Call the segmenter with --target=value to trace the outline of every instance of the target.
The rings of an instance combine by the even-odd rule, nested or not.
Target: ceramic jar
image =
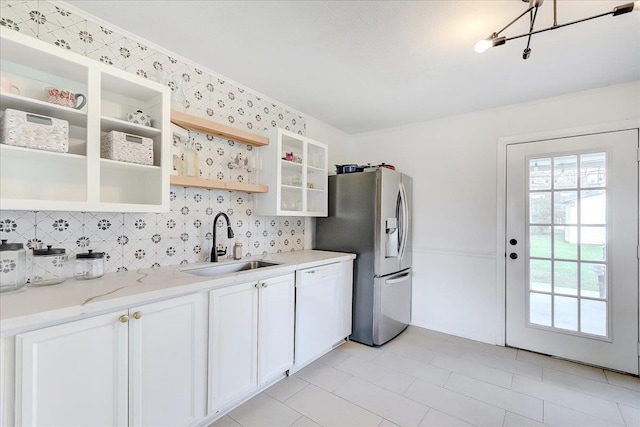
[[[151,116],[147,114],[146,114],[141,110],[137,110],[137,111],[129,113],[127,116],[127,120],[132,123],[150,127],[151,125]]]

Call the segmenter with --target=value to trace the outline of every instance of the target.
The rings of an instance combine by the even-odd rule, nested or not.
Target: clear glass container
[[[32,261],[32,275],[29,287],[30,286],[34,287],[52,285],[61,283],[69,276],[68,265],[68,257],[64,248],[54,248],[49,244],[46,249],[34,249]]]
[[[26,251],[22,243],[7,243],[7,239],[2,239],[0,246],[0,292],[13,291],[24,287],[26,280]]]
[[[243,250],[243,246],[242,243],[238,242],[236,242],[233,248],[233,258],[236,260],[238,260],[242,258],[243,254],[242,255]]]
[[[102,252],[92,252],[94,251],[89,249],[87,253],[80,253],[76,255],[74,277],[79,280],[95,279],[104,276],[104,260],[105,254]]]

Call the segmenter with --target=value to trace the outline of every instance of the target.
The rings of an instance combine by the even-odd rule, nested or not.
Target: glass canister
[[[7,243],[7,239],[2,239],[0,246],[0,292],[13,291],[22,288],[26,282],[26,251],[22,243]]]
[[[32,261],[32,275],[30,285],[34,287],[58,284],[63,282],[69,275],[68,270],[68,257],[64,248],[54,248],[49,244],[46,249],[34,249]]]
[[[95,252],[89,249],[87,253],[80,253],[76,255],[75,270],[74,275],[76,279],[80,280],[93,279],[101,277],[104,275],[104,259],[105,255],[104,252]]]

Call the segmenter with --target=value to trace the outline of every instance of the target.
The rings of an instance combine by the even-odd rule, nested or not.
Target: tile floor
[[[499,347],[410,326],[403,334],[380,348],[372,348],[348,341],[304,369],[272,386],[214,423],[211,427],[352,426],[406,427],[449,426],[523,427],[544,425],[585,427],[626,426],[640,427],[640,379],[633,377],[515,349]]]

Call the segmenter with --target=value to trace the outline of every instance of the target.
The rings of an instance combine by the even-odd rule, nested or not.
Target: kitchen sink
[[[275,263],[263,261],[245,261],[243,262],[239,262],[215,264],[210,266],[181,270],[184,272],[195,275],[200,276],[214,277],[243,271],[247,271],[279,265],[279,263]]]

